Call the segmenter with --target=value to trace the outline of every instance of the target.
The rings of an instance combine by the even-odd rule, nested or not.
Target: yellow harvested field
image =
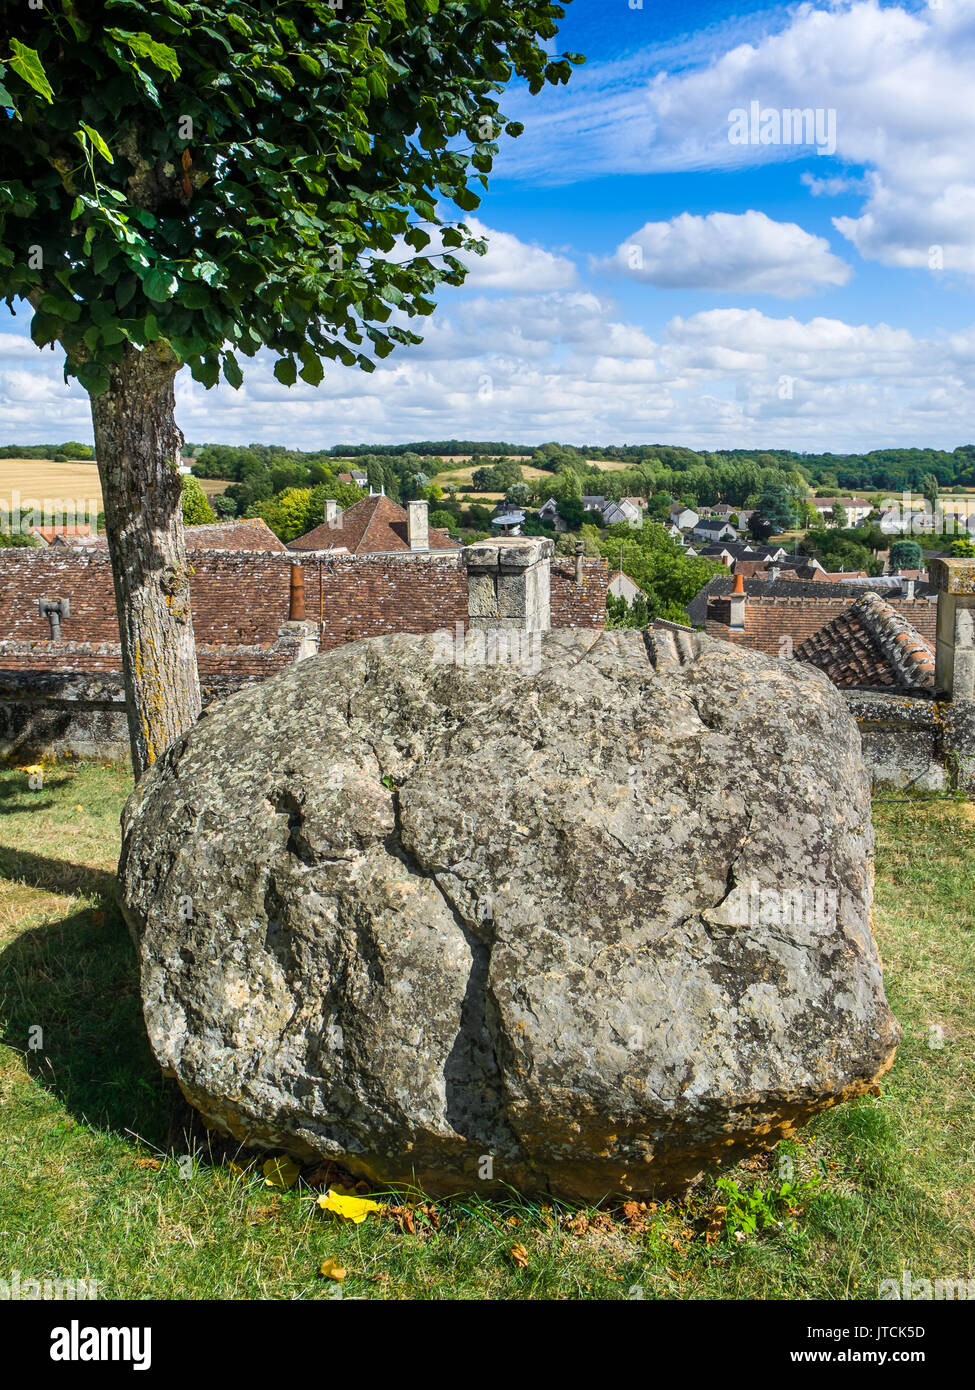
[[[433,475],[433,481],[441,485],[448,482],[463,486],[469,485],[474,472],[481,467],[491,467],[488,462],[479,462],[466,468],[451,469]],[[527,464],[522,464],[522,473],[525,479],[534,479],[553,475],[543,470]]]
[[[0,501],[11,507],[13,493],[18,493],[21,505],[29,501],[35,501],[42,507],[50,500],[52,508],[57,499],[87,507],[91,498],[97,501],[97,509],[101,511],[101,489],[96,465],[90,462],[58,463],[37,459],[8,458],[0,460]]]
[[[34,500],[42,509],[49,499],[52,506],[57,499],[86,507],[94,500],[96,513],[102,509],[101,488],[96,464],[88,462],[57,463],[43,460],[13,458],[0,460],[0,502],[10,508],[14,492],[18,493],[21,507]],[[224,491],[228,485],[228,480],[214,479],[199,479],[206,494],[211,497]]]

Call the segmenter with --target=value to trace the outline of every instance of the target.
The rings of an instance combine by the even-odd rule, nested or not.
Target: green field
[[[731,1188],[708,1182],[690,1204],[575,1212],[551,1202],[389,1199],[396,1209],[357,1225],[341,1225],[318,1210],[309,1172],[290,1190],[269,1185],[259,1165],[210,1137],[152,1061],[144,1034],[133,951],[112,898],[119,812],[129,782],[117,767],[63,763],[44,769],[42,785],[31,790],[28,772],[8,767],[0,777],[0,1278],[95,1278],[107,1298],[315,1299],[342,1296],[372,1299],[874,1298],[883,1278],[975,1276],[975,1098],[971,1001],[975,992],[975,807],[955,800],[888,800],[874,806],[878,840],[875,926],[885,963],[889,996],[906,1036],[881,1093],[822,1116],[777,1154],[734,1170]],[[348,1272],[340,1285],[317,1272],[332,1257]]]

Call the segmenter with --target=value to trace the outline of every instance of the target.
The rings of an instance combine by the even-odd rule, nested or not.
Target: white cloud
[[[279,442],[308,449],[343,442],[396,442],[424,438],[502,438],[533,443],[555,438],[585,442],[670,442],[711,449],[766,446],[841,451],[911,443],[951,448],[975,437],[975,326],[945,336],[922,336],[882,323],[850,323],[836,317],[765,314],[754,308],[712,309],[672,319],[656,340],[628,321],[611,299],[581,290],[457,299],[432,321],[429,341],[420,349],[399,349],[370,376],[329,363],[320,388],[300,383],[289,391],[274,379],[270,353],[246,362],[244,388],[236,393],[224,384],[207,392],[182,371],[176,380],[177,419],[190,441]],[[28,443],[57,438],[91,439],[88,401],[77,383],[63,384],[60,357],[23,340],[23,357],[0,370],[0,440]]]
[[[820,178],[806,171],[801,174],[800,181],[814,197],[831,197],[846,193],[866,193],[869,188],[869,180],[839,175]]]
[[[660,287],[704,289],[738,293],[762,293],[789,298],[845,284],[851,276],[850,268],[830,251],[828,241],[805,231],[796,224],[777,222],[757,210],[738,214],[717,212],[702,216],[685,213],[664,222],[649,222],[621,244],[611,258],[595,263]]]
[[[581,70],[564,91],[522,100],[517,114],[527,121],[527,133],[508,157],[507,173],[555,183],[621,173],[742,168],[815,155],[815,144],[735,144],[729,138],[731,113],[757,104],[761,110],[835,112],[836,160],[867,175],[825,168],[822,176],[807,173],[804,182],[813,195],[864,192],[867,201],[858,216],[837,218],[835,226],[864,256],[895,267],[929,267],[932,247],[940,247],[944,270],[975,273],[975,104],[971,99],[971,75],[975,61],[975,0],[964,0],[916,9],[868,0],[782,8],[778,32],[754,33],[749,41],[722,46],[719,30],[711,53],[693,65],[662,68],[654,51]]]
[[[536,243],[527,243],[510,233],[490,228],[476,217],[468,217],[465,222],[474,236],[487,240],[488,248],[484,257],[448,248],[449,254],[454,255],[470,268],[464,286],[471,289],[540,293],[571,288],[578,283],[578,274],[574,263],[567,257],[547,250]],[[433,259],[445,251],[440,233],[433,229],[430,243],[421,253],[414,253],[400,239],[393,259],[400,261],[414,254]]]
[[[475,218],[468,218],[468,224],[474,234],[488,239],[488,251],[484,257],[471,257],[469,261],[471,268],[465,283],[467,287],[485,290],[543,292],[572,288],[579,278],[574,263],[566,257],[552,253],[535,244],[527,244],[510,233],[490,229]]]

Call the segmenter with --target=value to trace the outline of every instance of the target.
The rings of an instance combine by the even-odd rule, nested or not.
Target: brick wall
[[[260,652],[277,642],[280,627],[289,619],[290,567],[299,562],[305,572],[306,617],[316,624],[323,618],[321,649],[327,650],[351,641],[396,632],[426,633],[467,621],[466,575],[456,554],[428,553],[322,559],[312,554],[282,554],[235,551],[196,551],[190,557],[193,618],[202,674],[216,674],[222,665],[243,670],[249,661],[254,675],[266,667]],[[49,548],[0,550],[0,668],[31,664],[50,671],[67,663],[79,670],[118,670],[118,631],[110,563],[107,554]],[[581,589],[575,582],[574,562],[555,562],[552,567],[552,626],[604,627],[608,569],[602,559],[586,559]],[[52,649],[48,622],[37,613],[39,598],[69,598],[72,612],[62,625],[63,642]]]

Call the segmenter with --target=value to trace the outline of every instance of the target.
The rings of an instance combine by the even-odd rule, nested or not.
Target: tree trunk
[[[106,530],[114,577],[133,768],[137,780],[171,742],[195,723],[201,710],[182,516],[180,463],[183,437],[174,419],[174,379],[178,366],[169,349],[160,343],[140,351],[128,346],[123,361],[112,369],[109,390],[91,399],[96,451],[104,502]]]

